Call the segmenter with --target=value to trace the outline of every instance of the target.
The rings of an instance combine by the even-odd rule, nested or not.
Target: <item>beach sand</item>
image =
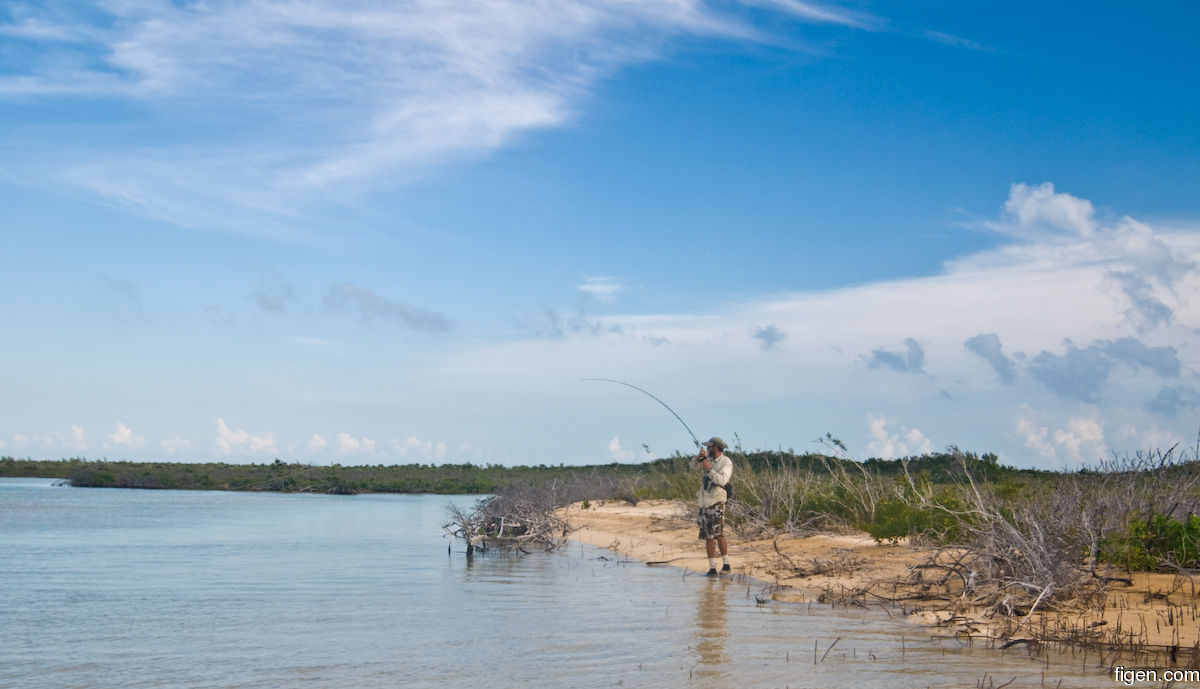
[[[779,600],[796,601],[884,603],[899,608],[913,623],[925,625],[936,635],[981,637],[1001,643],[1017,640],[1057,641],[1164,655],[1181,665],[1200,664],[1200,604],[1194,579],[1165,574],[1132,574],[1133,585],[1113,583],[1103,597],[1093,602],[1069,601],[1046,606],[1027,617],[1022,614],[985,616],[960,595],[950,594],[939,583],[942,572],[924,567],[936,551],[904,542],[880,544],[865,533],[783,536],[774,539],[746,540],[728,532],[731,564],[735,575],[745,575],[762,584],[764,596]],[[559,512],[573,529],[570,538],[654,565],[675,567],[702,575],[708,570],[703,541],[699,541],[694,515],[683,502],[641,501],[635,506],[625,502],[577,503]]]

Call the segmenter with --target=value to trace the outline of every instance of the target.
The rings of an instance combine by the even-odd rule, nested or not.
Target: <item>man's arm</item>
[[[728,457],[723,455],[720,459],[724,461],[718,461],[712,469],[708,473],[710,478],[714,484],[723,487],[728,484],[732,474],[732,462]]]

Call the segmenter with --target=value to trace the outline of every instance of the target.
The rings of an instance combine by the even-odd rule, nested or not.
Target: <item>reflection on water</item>
[[[1013,686],[1096,687],[1109,681],[1097,662],[1059,662],[930,640],[928,632],[873,611],[782,604],[756,605],[758,586],[737,578],[713,579],[617,559],[612,553],[576,544],[552,554],[465,556],[463,545],[441,538],[447,496],[329,496],[54,488],[48,482],[0,480],[0,687],[107,689],[119,687],[248,687],[514,689],[530,686],[723,689],[757,687],[963,687],[991,677],[996,686],[1016,676]],[[453,499],[468,507],[475,498]]]
[[[726,648],[726,641],[729,635],[726,624],[728,597],[725,584],[717,579],[708,579],[701,585],[697,586],[695,624],[696,649],[699,665],[695,672],[695,676],[708,680],[714,680],[714,685],[726,677],[729,658]]]

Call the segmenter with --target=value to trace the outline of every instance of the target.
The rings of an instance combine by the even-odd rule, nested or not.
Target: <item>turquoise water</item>
[[[121,687],[427,687],[434,688],[599,687],[958,687],[1018,680],[1009,686],[1097,686],[1112,681],[1086,661],[1055,662],[930,639],[928,632],[873,611],[834,609],[818,605],[756,605],[757,585],[741,579],[713,581],[674,570],[615,560],[615,554],[576,544],[550,554],[467,558],[441,531],[447,503],[473,504],[473,497],[373,495],[335,496],[69,488],[38,479],[0,479],[0,686],[93,689]]]

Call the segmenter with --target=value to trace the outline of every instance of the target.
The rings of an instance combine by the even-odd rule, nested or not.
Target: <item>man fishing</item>
[[[731,479],[733,468],[732,461],[723,452],[728,446],[720,437],[713,437],[705,443],[692,464],[703,471],[702,486],[697,495],[699,507],[698,521],[699,527],[699,537],[705,541],[707,556],[710,567],[706,576],[713,577],[718,576],[716,561],[718,547],[723,562],[720,573],[730,573],[731,569],[728,556],[728,547],[723,531],[725,507],[728,497],[726,487]]]

